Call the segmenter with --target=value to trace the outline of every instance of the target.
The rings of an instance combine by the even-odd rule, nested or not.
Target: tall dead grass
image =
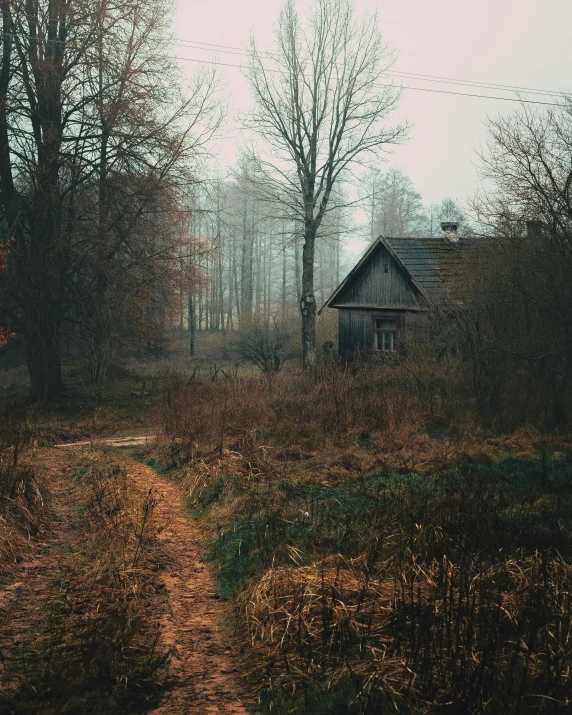
[[[160,694],[167,655],[160,646],[158,617],[161,611],[161,586],[156,576],[161,560],[156,538],[161,526],[155,517],[156,499],[151,491],[142,498],[130,487],[125,470],[116,465],[92,468],[84,480],[87,499],[79,525],[79,532],[70,561],[55,584],[45,606],[49,615],[39,621],[37,638],[27,644],[20,658],[11,663],[9,670],[11,685],[10,705],[17,706],[19,712],[37,712],[39,708],[64,708],[70,712],[127,712],[155,702]]]
[[[20,450],[17,444],[11,447],[5,446],[0,452],[0,582],[12,578],[16,564],[26,558],[30,551],[30,540],[37,533],[42,516],[45,504],[36,468],[20,460]]]
[[[348,560],[338,556],[307,567],[271,568],[242,598],[252,649],[259,663],[268,663],[266,682],[293,695],[318,679],[326,692],[344,679],[353,682],[353,712],[460,712],[479,713],[552,711],[534,706],[538,699],[564,709],[570,706],[572,646],[572,568],[561,559],[548,560],[539,554],[489,565],[476,561],[454,564],[446,558],[425,565],[410,554],[409,562],[396,569],[388,562],[372,571],[364,565],[364,559]]]
[[[349,433],[366,430],[389,432],[414,424],[418,429],[444,418],[445,401],[436,397],[436,386],[428,391],[419,389],[420,377],[401,365],[383,365],[373,366],[366,364],[342,365],[333,360],[323,360],[311,378],[296,370],[276,375],[271,383],[263,377],[243,377],[231,373],[209,380],[182,379],[174,375],[159,409],[158,416],[160,430],[168,437],[186,440],[215,441],[222,445],[235,438],[247,434],[271,434],[284,439],[318,445],[331,438],[342,440]]]
[[[167,438],[155,453],[164,465],[177,471],[196,515],[210,514],[213,525],[211,555],[223,594],[231,600],[247,675],[264,712],[283,713],[528,713],[567,712],[572,684],[572,571],[572,508],[570,444],[560,437],[547,435],[527,424],[508,435],[495,435],[481,422],[469,396],[456,393],[455,361],[438,366],[405,363],[345,366],[325,359],[311,378],[295,372],[278,375],[272,382],[235,376],[204,382],[174,380],[161,407],[160,423]]]

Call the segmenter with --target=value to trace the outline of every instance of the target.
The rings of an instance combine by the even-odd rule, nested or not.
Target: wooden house
[[[422,334],[427,311],[436,303],[445,300],[453,278],[458,278],[473,239],[457,237],[457,223],[441,223],[442,238],[392,238],[378,237],[321,309],[334,308],[338,310],[339,328],[339,354],[346,357],[355,351],[381,353],[394,353],[400,351],[407,340]]]

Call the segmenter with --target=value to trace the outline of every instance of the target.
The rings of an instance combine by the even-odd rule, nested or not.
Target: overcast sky
[[[571,56],[572,0],[431,0],[356,0],[357,8],[377,9],[380,28],[385,39],[400,53],[394,69],[403,72],[554,91],[572,91]],[[478,187],[475,150],[487,140],[484,122],[487,117],[510,112],[517,105],[511,102],[405,89],[396,119],[406,119],[413,125],[410,141],[394,150],[388,164],[399,167],[410,176],[426,203],[452,197],[463,204]],[[175,28],[176,36],[188,46],[177,45],[176,53],[188,73],[201,65],[195,61],[214,59],[220,63],[245,64],[246,59],[239,54],[189,47],[188,42],[246,48],[252,31],[261,47],[271,47],[273,27],[277,20],[282,0],[179,0]],[[247,85],[239,69],[221,66],[220,70],[227,84],[231,108],[228,126],[232,126],[232,113],[246,110],[250,102]],[[448,83],[403,79],[404,86],[436,90],[514,97],[514,92]],[[236,130],[219,145],[219,161],[224,164],[232,161],[237,140]],[[550,97],[525,93],[525,98],[552,102]],[[300,0],[297,5],[302,9],[310,3]]]

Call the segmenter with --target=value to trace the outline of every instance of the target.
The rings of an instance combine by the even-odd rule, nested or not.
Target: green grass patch
[[[436,474],[396,473],[380,469],[333,485],[314,479],[267,474],[255,479],[219,475],[204,483],[192,502],[195,515],[232,513],[210,543],[209,556],[223,596],[233,599],[238,627],[242,632],[260,697],[260,712],[287,713],[472,712],[541,712],[510,709],[518,699],[553,698],[560,708],[572,683],[567,669],[572,662],[570,591],[572,584],[572,464],[567,454],[556,458],[506,459],[494,465],[468,464]],[[453,698],[476,704],[465,710],[444,705]],[[529,655],[518,644],[528,643]]]

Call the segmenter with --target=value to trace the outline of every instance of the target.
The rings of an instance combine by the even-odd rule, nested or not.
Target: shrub
[[[273,316],[267,321],[255,319],[249,324],[241,329],[234,343],[234,348],[239,358],[247,361],[259,368],[264,375],[269,376],[280,371],[287,359],[291,358],[294,351],[292,325],[288,324],[284,319],[280,320]]]

